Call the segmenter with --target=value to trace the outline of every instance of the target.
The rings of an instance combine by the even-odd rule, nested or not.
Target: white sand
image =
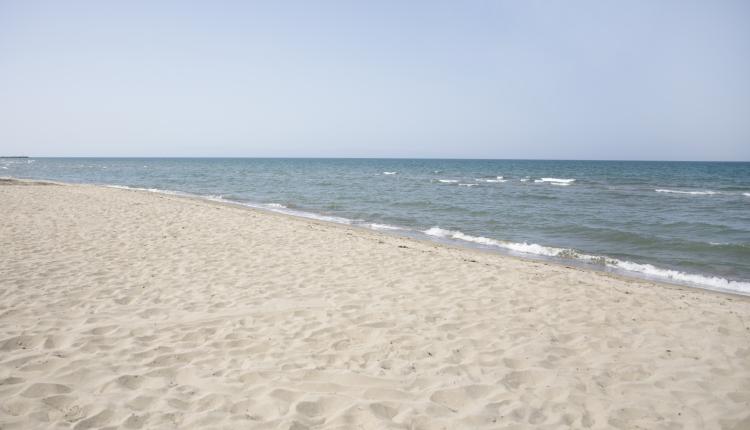
[[[584,270],[420,242],[352,228],[179,197],[90,186],[32,185],[3,180],[0,184],[0,428],[255,428],[436,429],[489,428],[750,429],[750,301],[746,298],[625,279]]]

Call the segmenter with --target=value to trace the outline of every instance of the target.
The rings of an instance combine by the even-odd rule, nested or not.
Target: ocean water
[[[673,283],[750,295],[750,163],[492,160],[325,159],[39,158],[35,159],[0,159],[0,176],[92,183],[198,195],[255,207],[422,238],[480,248],[527,257],[547,259]]]

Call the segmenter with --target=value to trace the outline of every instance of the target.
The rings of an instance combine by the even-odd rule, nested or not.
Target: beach
[[[531,429],[589,428],[596,429],[750,429],[750,300],[746,297],[634,279],[584,269],[411,239],[381,232],[193,198],[144,191],[6,179],[0,182],[0,429],[87,428],[447,429],[504,428]]]

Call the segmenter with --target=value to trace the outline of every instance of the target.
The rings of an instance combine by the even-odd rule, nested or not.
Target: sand
[[[340,429],[569,429],[750,429],[750,302],[747,298],[659,284],[580,269],[422,242],[375,232],[176,196],[84,185],[47,185],[0,181],[0,429],[176,428]]]

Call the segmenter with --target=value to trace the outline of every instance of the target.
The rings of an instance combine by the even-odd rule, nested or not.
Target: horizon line
[[[695,162],[718,163],[748,163],[750,160],[688,160],[644,159],[574,159],[552,158],[494,158],[446,157],[351,157],[343,156],[339,157],[325,156],[318,157],[314,156],[101,156],[97,155],[93,156],[82,155],[72,156],[45,156],[15,155],[13,156],[0,156],[0,159],[5,158],[26,158],[30,159],[39,158],[54,158],[63,159],[67,158],[136,159],[321,159],[358,160],[443,160],[447,161],[454,160],[477,161],[589,161],[612,162],[680,162],[684,163]]]

